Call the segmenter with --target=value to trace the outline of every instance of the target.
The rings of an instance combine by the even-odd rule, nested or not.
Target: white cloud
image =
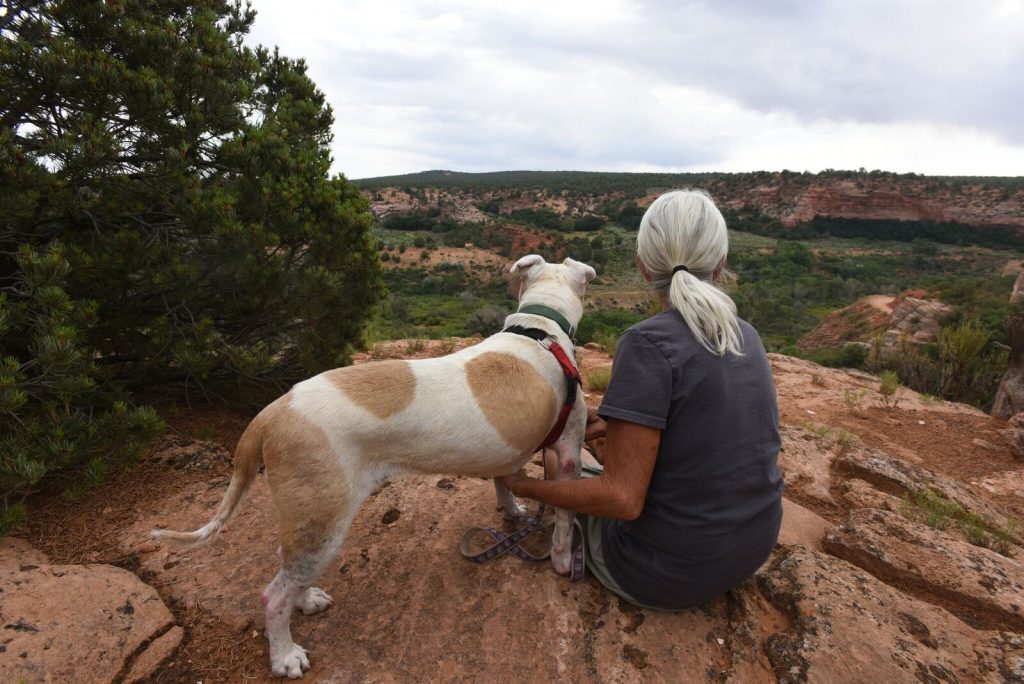
[[[720,170],[858,168],[950,174],[1024,175],[1024,88],[1024,13],[1021,0],[945,0],[777,2],[734,0],[683,3],[667,0],[521,0],[513,4],[447,0],[426,4],[403,0],[356,0],[344,3],[254,0],[258,15],[251,39],[266,44],[279,44],[286,55],[308,59],[311,75],[336,110],[335,168],[354,178],[445,167],[465,171],[522,168],[616,170],[675,169]]]

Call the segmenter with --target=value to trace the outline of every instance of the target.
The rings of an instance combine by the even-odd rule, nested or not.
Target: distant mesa
[[[1002,177],[933,177],[883,172],[826,171],[816,174],[791,172],[711,173],[627,173],[515,171],[470,173],[437,170],[412,174],[355,180],[371,198],[374,212],[381,218],[388,214],[428,206],[443,206],[446,214],[466,216],[466,220],[478,220],[480,201],[500,202],[502,214],[516,209],[549,207],[559,213],[580,214],[598,209],[609,202],[631,201],[643,208],[663,190],[682,187],[700,187],[709,191],[724,210],[756,211],[789,227],[821,217],[877,221],[948,222],[971,226],[1011,228],[1024,235],[1024,178]]]

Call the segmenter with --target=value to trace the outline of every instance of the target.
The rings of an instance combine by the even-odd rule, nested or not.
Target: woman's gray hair
[[[698,341],[711,352],[723,356],[726,352],[742,355],[742,338],[739,328],[734,301],[713,283],[714,272],[728,254],[728,235],[724,218],[709,195],[701,190],[674,190],[659,196],[647,210],[642,218],[637,238],[637,254],[650,276],[656,290],[667,293],[669,302],[680,314]]]

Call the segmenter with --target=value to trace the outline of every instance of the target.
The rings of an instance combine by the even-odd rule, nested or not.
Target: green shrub
[[[982,330],[975,321],[969,320],[955,326],[943,328],[940,332],[937,340],[939,359],[942,366],[942,375],[941,394],[945,395],[962,396],[966,388],[975,381],[982,362],[982,354],[991,336],[987,331]]]
[[[4,102],[0,144],[0,288],[13,268],[9,256],[23,243],[45,253],[48,244],[60,240],[70,266],[67,290],[96,304],[96,320],[82,335],[109,369],[135,386],[173,382],[223,392],[276,394],[297,379],[346,362],[379,295],[379,265],[370,234],[373,223],[366,198],[342,176],[329,176],[333,116],[324,95],[308,77],[305,62],[243,43],[256,14],[245,3],[183,1],[170,3],[122,2],[42,2],[6,4],[0,60]]]
[[[584,385],[587,390],[594,391],[605,391],[610,383],[612,372],[611,366],[594,367],[584,373]]]
[[[879,392],[881,402],[884,408],[890,411],[896,408],[900,400],[899,391],[899,377],[896,371],[883,371],[880,377]]]
[[[596,337],[600,334],[617,337],[630,326],[644,318],[644,314],[622,309],[611,309],[600,311],[588,312],[584,314],[578,328],[576,336],[578,343],[583,344],[590,342],[599,342]]]
[[[837,349],[828,348],[815,350],[802,355],[807,359],[824,366],[836,368],[863,368],[868,355],[868,349],[864,346],[857,344],[847,344]]]
[[[601,330],[594,334],[594,341],[605,349],[608,355],[614,357],[620,335],[616,333],[605,330]]]
[[[487,305],[473,312],[467,319],[464,327],[467,335],[480,335],[486,337],[498,332],[502,329],[505,319],[508,315],[508,311],[493,305]]]
[[[46,486],[55,486],[71,497],[134,460],[149,441],[164,427],[150,407],[132,407],[98,369],[96,352],[83,341],[97,321],[95,303],[70,299],[65,288],[71,269],[61,247],[54,244],[42,255],[24,246],[14,258],[18,271],[8,294],[0,294],[0,492],[0,536],[25,514],[24,498]]]

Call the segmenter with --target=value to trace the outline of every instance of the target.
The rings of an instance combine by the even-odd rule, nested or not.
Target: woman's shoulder
[[[627,328],[624,334],[631,334],[646,337],[653,342],[666,335],[672,336],[678,334],[680,327],[685,328],[685,324],[678,312],[673,309],[662,312],[638,322]]]

